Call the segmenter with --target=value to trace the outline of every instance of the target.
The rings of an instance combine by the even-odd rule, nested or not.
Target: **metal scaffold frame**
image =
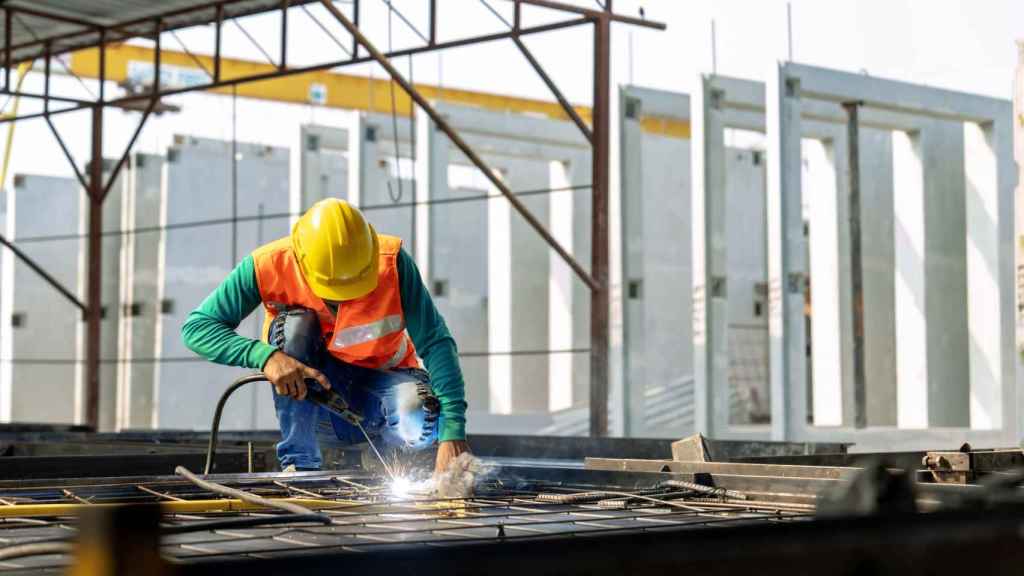
[[[297,8],[305,11],[311,0],[282,1],[276,6],[249,0],[221,0],[215,3],[188,7],[170,6],[154,15],[113,23],[59,13],[21,3],[4,3],[3,95],[43,100],[43,112],[0,116],[0,123],[43,117],[86,192],[89,203],[87,246],[88,270],[84,303],[2,236],[1,242],[83,312],[85,319],[85,424],[94,430],[99,423],[102,243],[102,205],[149,116],[164,97],[372,62],[379,64],[465,156],[469,159],[591,290],[590,355],[590,433],[594,436],[607,436],[609,383],[609,223],[608,214],[610,143],[610,24],[621,23],[664,31],[665,24],[614,13],[612,0],[605,0],[600,10],[553,0],[504,0],[514,4],[514,20],[507,31],[439,42],[437,0],[429,0],[429,37],[420,45],[381,53],[360,28],[360,0],[351,0],[351,18],[328,0],[319,3],[353,38],[346,58],[307,66],[289,67],[287,51],[288,11]],[[577,261],[410,81],[392,64],[390,59],[499,40],[512,40],[592,147],[592,238],[590,271]],[[593,114],[589,127],[521,39],[525,36],[579,26],[593,25]],[[224,22],[244,16],[278,10],[282,16],[279,37],[281,47],[274,71],[222,78],[222,29]],[[213,68],[210,82],[184,87],[161,86],[161,33],[204,24],[215,25]],[[107,44],[135,37],[153,38],[153,84],[148,91],[109,98],[105,93]],[[82,48],[95,48],[99,51],[98,92],[93,100],[54,95],[50,89],[52,57]],[[103,160],[103,112],[110,107],[142,110],[142,117],[123,153],[104,179]],[[83,174],[50,117],[83,109],[92,111],[90,159]],[[43,58],[45,85],[43,94],[24,92],[12,84],[11,70],[20,62]],[[34,33],[32,41],[14,42],[11,26],[21,16],[54,23],[54,34]],[[569,17],[540,25],[522,25],[523,6],[562,13]],[[65,106],[51,110],[51,102]]]

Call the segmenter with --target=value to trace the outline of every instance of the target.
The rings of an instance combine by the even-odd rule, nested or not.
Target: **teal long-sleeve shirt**
[[[438,438],[442,441],[464,439],[466,406],[463,380],[455,342],[423,283],[419,271],[411,257],[402,249],[397,258],[401,302],[407,330],[431,378],[432,387],[441,404],[441,427]],[[260,370],[276,348],[264,342],[239,335],[235,330],[244,319],[262,304],[252,255],[240,262],[224,281],[187,318],[182,328],[182,335],[185,345],[199,355],[215,363]]]

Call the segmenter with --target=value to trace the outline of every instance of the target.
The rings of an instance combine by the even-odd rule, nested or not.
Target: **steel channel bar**
[[[579,277],[586,284],[593,290],[598,290],[599,284],[582,266],[547,230],[544,226],[514,194],[508,187],[447,122],[419,92],[415,87],[410,84],[390,62],[387,56],[381,53],[377,49],[347,17],[329,0],[322,0],[322,4],[359,42],[370,54],[424,111],[441,131],[445,133],[456,147],[471,161],[506,198],[519,213],[535,230],[559,255]]]
[[[43,117],[53,135],[56,139],[70,166],[79,182],[87,192],[89,189],[89,185],[79,168],[66,144],[55,126],[50,119],[50,116],[54,114],[53,112],[48,113],[44,113],[33,115]]]
[[[68,103],[75,104],[82,106],[92,106],[95,102],[68,97],[52,95],[48,95],[44,92],[43,94],[15,91],[13,92],[7,92],[12,96],[41,100],[45,100]]]
[[[596,470],[614,470],[648,472],[667,472],[689,474],[698,474],[702,473],[805,478],[850,479],[860,472],[861,468],[762,464],[715,462],[684,462],[668,460],[619,459],[611,458],[586,458],[584,468]]]
[[[106,198],[114,184],[119,174],[126,162],[138,138],[154,108],[157,103],[157,99],[152,99],[143,113],[137,126],[118,161],[108,175],[108,178],[103,188],[101,202]]]
[[[593,96],[592,178],[591,235],[591,271],[593,282],[589,284],[591,291],[590,314],[590,393],[589,397],[590,433],[592,437],[608,436],[609,366],[609,223],[608,219],[610,175],[609,171],[610,157],[610,19],[606,16],[595,20],[593,27],[594,45]]]
[[[437,36],[437,0],[430,0],[429,7],[429,45],[433,46],[436,44]]]
[[[282,0],[281,5],[281,28],[279,69],[285,70],[287,66],[287,45],[288,17],[287,17],[290,0]]]
[[[361,56],[331,62],[284,70],[278,70],[204,84],[163,91],[159,93],[160,98],[189,92],[212,90],[238,84],[267,80],[366,63],[376,61],[372,56]],[[394,58],[415,55],[476,44],[510,39],[513,34],[512,30],[439,43],[433,46],[422,46],[397,50],[383,54],[388,58]],[[590,21],[581,17],[522,29],[519,36],[541,33],[563,29],[587,23]],[[128,95],[108,101],[107,105],[115,105],[145,99],[148,95]]]
[[[49,113],[50,109],[50,94],[51,72],[51,62],[50,45],[48,42],[45,47],[44,66],[44,95],[43,104],[45,113]]]
[[[11,47],[12,37],[12,11],[10,7],[4,7],[5,21],[5,51],[4,58],[5,78],[4,87],[7,92],[11,92],[11,80],[10,75],[12,63]]]
[[[591,145],[594,143],[594,136],[590,128],[579,115],[578,113],[547,73],[540,63],[528,48],[516,34],[511,38],[520,51],[550,90],[571,120],[575,123]]]
[[[98,24],[77,18],[52,13],[34,8],[28,8],[22,5],[14,6],[7,5],[6,9],[10,12],[17,12],[37,17],[80,26],[94,30],[101,28]]]
[[[93,430],[98,430],[99,424],[100,368],[100,354],[102,307],[102,241],[103,197],[103,105],[97,105],[93,107],[92,122],[92,134],[89,184],[87,197],[89,202],[88,221],[87,254],[88,261],[87,272],[86,348],[86,361],[84,369],[84,378],[86,386],[85,403],[86,415],[85,424]],[[101,73],[104,59],[101,51]]]
[[[550,9],[568,12],[572,12],[592,18],[606,18],[614,22],[632,25],[659,30],[664,30],[667,28],[664,23],[628,16],[612,13],[607,7],[603,10],[595,10],[576,5],[568,4],[551,0],[506,0],[529,5]]]
[[[5,246],[20,260],[28,266],[45,281],[56,290],[65,298],[75,306],[79,308],[82,312],[86,312],[86,306],[69,290],[27,255],[23,252],[13,243],[0,233],[0,244]],[[6,458],[2,461],[7,462]]]
[[[223,79],[201,85],[158,91],[157,96],[161,98],[197,91],[208,91],[240,84],[280,78],[352,65],[357,65],[373,61],[372,57],[364,56],[298,68],[293,68],[235,78]],[[399,57],[419,54],[480,43],[511,39],[513,32],[509,31],[440,43],[435,45],[403,49],[388,53],[387,57]],[[587,23],[587,19],[573,19],[523,29],[518,33],[522,36],[564,29]],[[150,98],[150,93],[125,96],[108,100],[105,105],[118,107],[133,102]],[[44,113],[33,113],[16,117],[0,118],[0,124],[12,121],[32,119],[42,117]],[[48,115],[53,115],[85,109],[94,105],[90,103],[52,112]],[[215,54],[215,74],[218,70],[221,58],[219,54]]]

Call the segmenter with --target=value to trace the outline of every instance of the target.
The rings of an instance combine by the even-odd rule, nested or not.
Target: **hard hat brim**
[[[377,234],[371,224],[370,228],[372,236],[372,254],[374,254],[371,264],[364,273],[357,278],[348,280],[339,280],[329,283],[323,283],[307,278],[307,283],[315,295],[323,300],[338,301],[354,300],[365,296],[374,290],[378,285],[379,265],[379,242]]]

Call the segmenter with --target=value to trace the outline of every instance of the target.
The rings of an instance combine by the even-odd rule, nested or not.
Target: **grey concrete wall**
[[[405,118],[397,118],[398,154],[399,159],[396,164],[395,133],[390,116],[376,115],[365,115],[360,118],[361,145],[364,151],[360,154],[362,165],[359,205],[378,232],[402,237],[404,248],[411,254],[415,254],[415,208],[411,204],[415,198],[414,176],[410,159],[412,154],[410,144],[410,121]]]
[[[76,361],[78,333],[81,324],[81,312],[7,249],[2,252],[8,297],[3,302],[6,341],[2,344],[5,352],[2,375],[4,387],[10,391],[10,417],[11,421],[72,423],[76,420],[76,384],[80,367]],[[12,199],[7,199],[8,217],[7,234],[25,253],[63,285],[81,296],[79,278],[83,242],[80,236],[80,218],[83,195],[78,182],[70,178],[30,175],[15,175]]]
[[[300,211],[305,211],[314,203],[322,199],[332,197],[348,199],[348,161],[347,154],[349,139],[348,131],[341,128],[308,124],[300,127],[300,163],[301,171],[300,194]]]
[[[112,431],[116,429],[121,360],[120,356],[121,298],[122,263],[121,259],[122,245],[122,207],[126,179],[123,173],[112,185],[103,205],[102,271],[101,280],[101,303],[102,309],[100,355],[100,391],[99,426],[101,431]],[[104,181],[109,180],[109,173],[117,160],[106,159],[104,163]]]
[[[765,243],[765,172],[764,151],[727,149],[725,162],[728,176],[726,183],[726,232],[727,236],[729,371],[729,423],[736,425],[763,423],[769,414],[770,402],[768,389],[767,278]]]
[[[895,317],[892,312],[895,306],[894,230],[893,197],[892,138],[890,133],[882,130],[864,128],[860,130],[862,258],[864,290],[865,356],[865,373],[867,422],[869,426],[896,426],[896,366]]]
[[[629,403],[627,433],[631,435],[683,435],[691,432],[693,424],[692,384],[693,366],[691,275],[690,141],[642,132],[640,125],[642,115],[657,110],[658,100],[680,95],[624,87],[625,108],[622,119],[622,235],[624,338],[627,395]],[[683,107],[660,113],[686,117],[690,111]]]
[[[188,225],[199,220],[231,219],[232,213],[231,168],[231,146],[229,142],[180,136],[168,152],[166,203],[164,222],[168,227],[163,236],[164,271],[161,297],[167,310],[160,318],[157,344],[163,359],[157,370],[159,412],[158,423],[161,428],[204,428],[208,426],[216,400],[227,385],[246,371],[214,365],[196,358],[181,342],[180,327],[189,312],[219,284],[239,260],[260,244],[285,236],[289,230],[287,216],[263,219],[257,216],[286,215],[288,211],[288,149],[239,143],[237,216],[241,219],[234,230],[237,243],[232,254],[232,226],[230,222],[199,226]],[[263,428],[276,426],[270,387],[255,385],[234,395],[221,428]],[[238,327],[238,333],[250,337],[258,337],[263,318],[258,310]]]
[[[124,235],[125,289],[122,320],[122,357],[121,426],[131,428],[148,428],[153,425],[155,356],[157,352],[155,340],[157,320],[160,313],[159,290],[159,261],[160,235],[159,230],[162,187],[163,156],[149,154],[137,154],[132,157],[129,177],[132,184],[126,191],[123,222],[136,233]]]
[[[930,426],[969,426],[969,418],[969,355],[967,319],[966,203],[966,191],[964,167],[964,140],[962,123],[936,121],[922,130],[921,136],[925,194],[924,213],[925,238],[924,271],[927,288],[925,313],[928,325],[928,376],[929,396],[928,417]]]

